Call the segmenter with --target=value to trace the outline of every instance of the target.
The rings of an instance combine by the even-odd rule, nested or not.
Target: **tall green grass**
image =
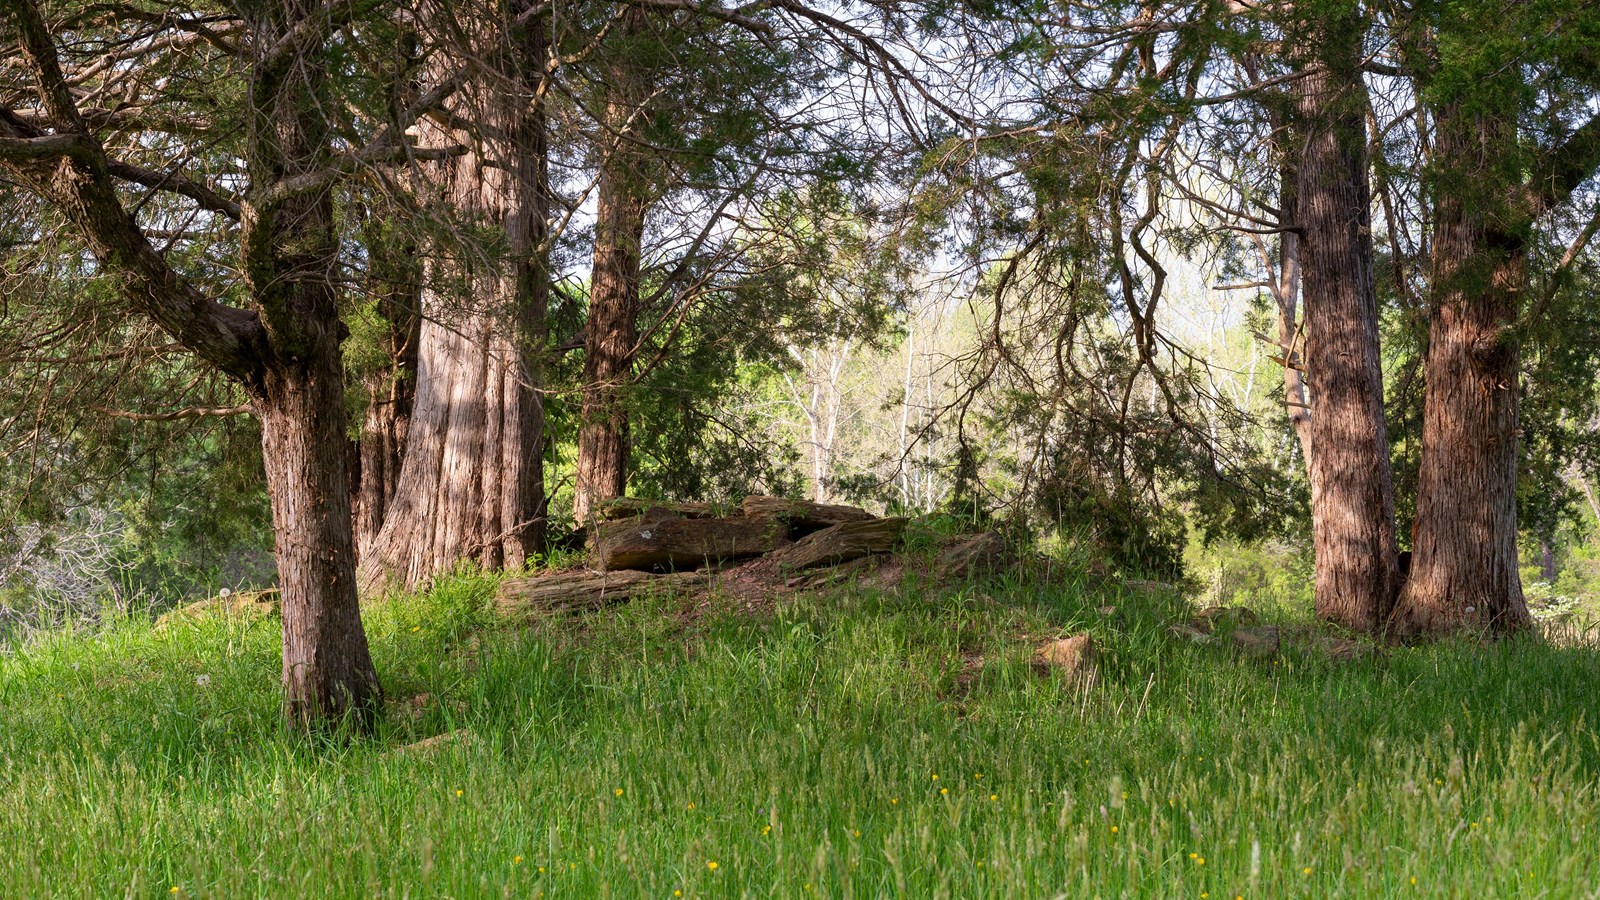
[[[1347,664],[1291,649],[1275,662],[1236,658],[1222,647],[1178,643],[1162,631],[1176,611],[1164,600],[1066,582],[946,592],[845,590],[756,611],[703,612],[671,596],[514,630],[493,625],[483,613],[493,582],[466,578],[369,610],[368,629],[392,705],[378,736],[354,743],[308,741],[279,729],[276,623],[213,620],[162,631],[128,620],[97,636],[51,635],[0,661],[0,882],[5,896],[608,896],[1148,896],[1201,898],[1327,896],[1592,896],[1600,880],[1600,745],[1594,731],[1600,664],[1593,652],[1528,642],[1401,649]],[[1102,681],[1087,691],[1034,674],[1026,657],[1039,639],[1088,629],[1106,651]],[[468,736],[432,753],[395,753],[396,747],[455,729]]]

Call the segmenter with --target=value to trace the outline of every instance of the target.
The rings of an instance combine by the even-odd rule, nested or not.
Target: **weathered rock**
[[[743,517],[691,519],[645,515],[635,519],[603,524],[595,531],[593,557],[596,567],[607,570],[631,569],[644,570],[668,568],[689,569],[717,561],[758,556],[789,544],[787,528],[775,520]]]
[[[281,602],[280,592],[276,587],[259,591],[229,592],[170,610],[156,619],[155,628],[163,629],[180,622],[194,621],[213,616],[238,616],[248,618],[257,618],[279,614]]]
[[[1192,622],[1197,628],[1208,632],[1220,629],[1224,630],[1254,625],[1258,624],[1258,616],[1251,610],[1244,607],[1231,607],[1217,606],[1203,609],[1198,612]]]
[[[790,546],[775,551],[768,556],[784,570],[795,571],[823,566],[834,565],[874,553],[889,552],[899,543],[907,522],[906,518],[881,518],[835,525],[805,536]]]
[[[850,506],[822,504],[768,496],[755,495],[746,497],[742,505],[745,516],[753,518],[777,519],[790,525],[795,535],[803,535],[836,525],[873,520],[874,516],[862,509]]]
[[[388,754],[398,756],[415,756],[428,755],[454,748],[468,748],[477,742],[475,735],[467,729],[458,729],[393,749]]]
[[[1171,624],[1166,630],[1171,636],[1199,644],[1209,643],[1217,640],[1207,631],[1202,630],[1187,622]]]
[[[700,586],[709,580],[703,572],[686,572],[658,574],[629,570],[600,572],[582,571],[508,579],[502,582],[496,595],[496,608],[502,616],[513,619],[554,612],[580,612],[598,609],[611,604],[624,602],[653,591],[671,591]]]
[[[934,563],[937,580],[952,581],[966,579],[979,579],[992,576],[1004,570],[1013,562],[1004,539],[994,532],[984,532],[977,535],[962,538],[940,550]]]
[[[1032,661],[1034,668],[1042,674],[1058,673],[1072,682],[1087,684],[1094,682],[1098,672],[1098,651],[1091,636],[1085,632],[1072,636],[1051,641],[1042,645],[1035,650]]]
[[[1232,631],[1230,637],[1234,647],[1246,656],[1263,657],[1272,656],[1278,653],[1281,642],[1279,631],[1276,627],[1239,627]]]
[[[713,504],[704,502],[684,502],[658,501],[623,497],[604,503],[599,512],[599,519],[606,521],[624,519],[644,514],[657,513],[689,519],[714,518],[718,513]]]

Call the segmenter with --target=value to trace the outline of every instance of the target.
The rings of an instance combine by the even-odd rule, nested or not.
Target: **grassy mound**
[[[667,596],[510,630],[487,619],[493,581],[468,578],[369,611],[369,632],[392,707],[380,735],[354,744],[312,743],[280,731],[276,621],[214,618],[160,630],[127,621],[98,636],[53,635],[0,659],[1,882],[9,896],[626,896],[843,895],[1283,897],[1580,895],[1600,882],[1597,711],[1600,661],[1592,651],[1527,642],[1401,649],[1342,663],[1308,651],[1260,660],[1169,636],[1173,601],[1074,583],[926,593],[911,585],[891,594],[846,588],[757,611],[716,612]],[[1104,653],[1099,683],[1087,690],[1035,674],[1028,655],[1042,639],[1087,629]],[[459,737],[430,749],[398,749],[448,731]]]

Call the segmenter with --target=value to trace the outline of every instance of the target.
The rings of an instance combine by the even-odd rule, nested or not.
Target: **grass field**
[[[1053,897],[1594,896],[1600,881],[1599,657],[1534,641],[1401,649],[1342,664],[1292,647],[1278,660],[1253,660],[1167,637],[1173,602],[1082,583],[941,592],[845,590],[760,611],[694,612],[692,602],[668,597],[515,630],[493,626],[483,611],[493,582],[463,577],[425,595],[372,607],[367,624],[392,707],[379,735],[357,743],[313,742],[282,732],[277,715],[277,622],[216,619],[155,632],[148,623],[123,622],[95,635],[50,634],[0,658],[0,883],[4,896],[418,896],[1012,896]],[[1087,692],[1032,673],[1027,654],[1041,638],[1090,630],[1106,652],[1100,684]],[[427,753],[396,748],[459,728],[466,737]]]

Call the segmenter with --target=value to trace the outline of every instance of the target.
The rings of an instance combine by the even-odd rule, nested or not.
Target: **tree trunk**
[[[1292,428],[1308,468],[1311,460],[1311,416],[1304,372],[1304,337],[1299,318],[1301,279],[1301,236],[1293,230],[1284,230],[1279,237],[1279,259],[1274,283],[1271,288],[1278,310],[1278,340],[1283,359],[1285,402]],[[1291,161],[1280,173],[1281,196],[1280,200],[1282,225],[1292,227],[1298,224],[1299,209],[1298,198],[1299,169]]]
[[[1366,96],[1360,73],[1362,21],[1353,17],[1323,23],[1314,29],[1316,54],[1297,83],[1300,129],[1305,138],[1298,165],[1296,201],[1301,233],[1300,259],[1305,310],[1307,378],[1314,410],[1309,423],[1309,466],[1312,497],[1316,612],[1320,617],[1368,634],[1380,630],[1391,608],[1398,580],[1392,477],[1385,421],[1370,221],[1365,122]]]
[[[1527,244],[1505,228],[1506,198],[1483,199],[1482,154],[1504,152],[1514,138],[1514,119],[1456,108],[1441,112],[1434,151],[1439,171],[1432,250],[1430,327],[1413,567],[1391,624],[1399,637],[1414,637],[1460,631],[1505,634],[1532,626],[1522,593],[1517,554],[1518,347],[1511,329],[1520,308],[1520,291],[1526,280]]]
[[[376,311],[384,323],[384,341],[388,364],[364,376],[367,404],[361,428],[355,514],[356,547],[365,548],[376,538],[399,480],[416,387],[416,374],[422,319],[420,313],[421,272],[415,264],[416,244],[409,240],[398,240],[385,225],[375,224],[367,229],[369,259],[368,292],[376,298]]]
[[[473,151],[428,167],[435,198],[470,226],[502,229],[507,237],[507,255],[487,258],[480,247],[438,244],[427,258],[417,365],[417,384],[403,464],[382,525],[363,553],[362,586],[368,593],[391,581],[412,588],[468,559],[489,568],[518,567],[543,547],[545,531],[543,472],[543,404],[538,389],[549,281],[544,261],[548,200],[546,143],[542,101],[534,101],[545,53],[543,19],[536,16],[517,53],[506,50],[482,91],[462,91],[452,103],[455,118],[482,123],[482,139],[426,120],[421,127],[422,146],[468,145]],[[441,78],[454,67],[445,63],[434,74]],[[479,108],[469,104],[487,96]]]
[[[627,396],[638,338],[639,290],[642,239],[649,202],[648,188],[641,170],[645,155],[633,145],[646,92],[642,74],[630,65],[611,66],[606,91],[604,118],[615,145],[600,165],[590,303],[584,334],[584,365],[573,518],[581,524],[588,521],[601,503],[626,494],[629,454]],[[641,30],[643,12],[636,8],[624,13],[617,32],[624,41]]]
[[[342,366],[337,339],[329,339],[302,363],[271,367],[255,404],[263,429],[263,454],[273,515],[279,582],[282,594],[282,673],[286,719],[306,728],[324,720],[353,717],[358,727],[370,727],[378,711],[381,692],[361,622],[357,598],[349,494],[343,451],[345,424]]]
[[[284,709],[290,725],[371,727],[382,696],[362,627],[355,586],[350,492],[346,461],[344,374],[340,346],[344,334],[331,275],[340,270],[331,196],[329,126],[322,113],[329,101],[323,35],[305,24],[326,22],[323,9],[309,0],[251,4],[245,9],[251,60],[247,98],[245,153],[251,190],[247,203],[210,205],[238,218],[239,267],[255,310],[218,304],[171,268],[122,202],[103,147],[86,126],[61,69],[52,32],[36,3],[18,0],[7,5],[18,46],[38,81],[40,100],[73,146],[61,155],[0,156],[9,174],[52,203],[81,233],[100,267],[114,276],[130,307],[147,315],[183,346],[238,381],[251,397],[262,423],[267,488],[271,498],[282,599]],[[40,137],[13,117],[0,120],[0,136]]]

